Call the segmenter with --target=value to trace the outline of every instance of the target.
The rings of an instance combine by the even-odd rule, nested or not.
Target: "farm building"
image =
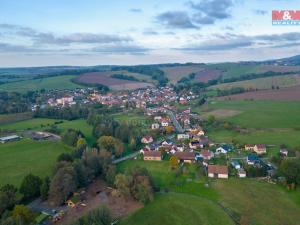
[[[21,139],[21,137],[17,135],[10,135],[12,136],[1,137],[0,140],[1,143],[5,143],[15,141],[17,141]]]
[[[208,177],[213,178],[226,178],[227,180],[228,176],[228,170],[227,166],[217,165],[208,165]]]
[[[144,152],[144,160],[147,161],[160,161],[162,160],[162,156],[160,151],[146,151],[148,152]]]
[[[179,162],[180,163],[191,163],[195,162],[195,153],[193,152],[176,152],[175,155]]]

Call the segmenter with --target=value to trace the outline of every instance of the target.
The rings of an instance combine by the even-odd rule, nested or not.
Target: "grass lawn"
[[[195,165],[187,165],[184,173],[180,176],[176,176],[176,171],[171,169],[170,165],[168,161],[154,162],[156,161],[148,161],[146,162],[142,160],[130,160],[118,164],[118,170],[125,173],[126,169],[130,169],[129,170],[137,166],[147,169],[151,174],[154,180],[154,183],[162,189],[167,189],[171,191],[182,193],[191,193],[196,196],[204,197],[212,200],[216,200],[218,198],[218,194],[210,188],[205,187],[206,180],[203,176],[199,175],[199,171]]]
[[[293,130],[281,131],[260,131],[258,130],[243,134],[228,130],[215,130],[213,131],[209,131],[208,134],[212,141],[219,143],[229,143],[233,141],[231,140],[235,140],[237,141],[241,144],[252,144],[263,143],[269,145],[276,145],[285,144],[289,146],[290,147],[299,147],[300,145],[300,131]]]
[[[151,203],[145,207],[141,209],[136,213],[121,221],[121,225],[150,225],[148,224],[157,225],[198,225],[202,224],[211,225],[234,225],[229,216],[217,205],[213,202],[199,197],[185,194],[173,193],[168,194],[160,194],[155,196],[155,200]]]
[[[225,120],[237,125],[247,128],[300,128],[300,103],[296,102],[269,101],[248,101],[244,100],[236,101],[214,101],[210,101],[208,104],[198,108],[192,110],[197,111],[201,114],[209,114],[209,112],[213,112],[215,110],[233,110],[241,112],[237,115],[236,115],[229,117]]]
[[[197,178],[194,176],[197,169],[197,165],[189,165],[187,174],[181,175],[176,179],[175,172],[171,170],[167,161],[157,162],[147,162],[140,160],[132,160],[121,163],[118,166],[119,171],[124,171],[128,168],[132,168],[137,165],[147,168],[151,173],[155,183],[169,188],[169,192],[165,193],[157,194],[154,201],[122,221],[121,224],[183,224],[214,224],[231,223],[231,221],[223,209],[242,224],[261,225],[267,224],[270,225],[292,225],[297,224],[300,218],[300,191],[289,191],[278,185],[261,182],[251,179],[243,179],[231,178],[228,180],[209,180],[210,187],[206,189],[203,185],[205,178],[201,177]],[[173,182],[185,180],[187,178],[192,178],[192,181],[177,186]]]
[[[28,91],[34,91],[43,89],[47,90],[56,89],[60,90],[69,89],[81,88],[83,86],[76,84],[71,81],[72,77],[73,78],[77,76],[66,75],[65,76],[61,76],[51,77],[39,79],[29,80],[16,82],[8,83],[1,85],[0,86],[0,91],[9,91],[7,92],[17,91],[23,93],[27,92]]]
[[[299,224],[300,218],[300,206],[291,198],[292,196],[287,191],[283,190],[280,186],[263,182],[259,182],[248,179],[243,180],[241,179],[230,179],[228,180],[218,180],[213,183],[213,187],[220,193],[221,197],[220,202],[226,207],[238,214],[240,214],[241,224],[246,224],[261,225],[265,224],[272,225],[283,225],[281,224],[290,225]],[[297,194],[294,190],[294,197],[300,198],[299,191]]]
[[[86,139],[89,144],[93,144],[95,140],[92,133],[92,126],[88,125],[85,120],[82,119],[70,121],[40,118],[36,118],[28,120],[12,123],[1,126],[2,129],[6,129],[19,131],[32,130],[43,130],[56,122],[60,121],[64,121],[63,122],[55,125],[63,131],[64,130],[71,128],[79,130],[85,135]]]
[[[31,140],[27,139],[22,139],[24,140],[4,144],[0,144],[0,186],[8,183],[13,184],[19,186],[25,176],[30,173],[40,176],[41,178],[50,175],[55,162],[58,155],[64,152],[70,151],[71,149],[60,142],[41,141],[41,142]]]

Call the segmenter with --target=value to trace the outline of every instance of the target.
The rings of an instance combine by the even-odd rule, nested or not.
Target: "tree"
[[[178,158],[177,160],[176,155],[175,157],[174,155],[170,157],[170,164],[172,169],[176,169],[178,166]]]
[[[82,146],[87,144],[85,139],[83,138],[79,138],[77,141],[76,145],[77,147],[78,148]]]
[[[113,221],[112,218],[110,210],[105,206],[101,206],[101,207],[88,213],[84,216],[80,218],[76,221],[70,224],[71,225],[91,225],[89,224],[98,225],[111,225]]]
[[[57,161],[59,162],[64,161],[68,162],[72,162],[73,160],[72,156],[70,155],[72,154],[66,153],[62,153],[58,156]]]
[[[117,169],[116,171],[116,166],[114,165],[109,165],[107,169],[105,174],[105,178],[106,182],[110,185],[113,185],[115,180]]]
[[[209,115],[207,121],[209,125],[212,125],[215,121],[216,120],[214,115]]]
[[[123,144],[120,140],[115,138],[111,136],[101,136],[98,140],[97,142],[100,149],[101,150],[106,150],[118,156],[120,156],[123,152]]]
[[[16,198],[17,188],[12,185],[8,184],[6,184],[0,188],[0,215],[6,210],[11,208],[15,205],[16,201]]]
[[[70,166],[68,167],[64,167],[59,169],[53,178],[50,185],[49,196],[50,201],[55,205],[60,205],[65,202],[70,195],[75,191],[77,186],[76,183],[75,174],[74,169]]]
[[[298,159],[285,159],[287,160],[282,160],[279,170],[283,175],[286,179],[288,184],[300,184],[300,160]]]
[[[66,144],[70,146],[76,147],[74,146],[76,146],[79,134],[79,132],[72,129],[68,129],[67,131],[63,133],[62,137],[62,141]]]
[[[31,198],[38,197],[40,194],[40,187],[42,183],[41,179],[37,176],[35,176],[31,174],[28,174],[23,180],[20,187],[20,193],[22,193],[23,194],[25,199],[29,199]]]
[[[22,222],[23,220],[25,224],[29,224],[34,221],[34,216],[32,211],[24,205],[16,205],[13,210],[12,213],[12,217],[15,219],[21,219]]]
[[[115,183],[114,183],[116,187],[123,197],[128,198],[130,195],[130,189],[129,182],[127,178],[124,174],[117,174],[115,178]]]
[[[50,179],[47,175],[44,179],[40,188],[41,199],[44,201],[47,200],[50,186]]]
[[[174,130],[172,126],[167,126],[165,129],[167,134],[171,134]]]

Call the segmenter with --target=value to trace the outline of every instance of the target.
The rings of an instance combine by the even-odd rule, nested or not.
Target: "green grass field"
[[[213,183],[213,188],[217,190],[220,195],[220,202],[226,207],[240,215],[241,224],[251,224],[255,225],[264,224],[272,225],[293,224],[298,224],[300,220],[300,205],[298,204],[296,199],[293,199],[289,192],[285,191],[279,186],[274,184],[270,184],[249,179],[230,179],[228,180],[219,180]],[[299,191],[293,191],[294,197],[299,198]]]
[[[195,176],[197,169],[197,165],[189,165],[187,174],[183,174],[176,178],[175,172],[170,169],[169,162],[165,161],[159,162],[147,162],[140,160],[130,160],[117,165],[120,172],[137,165],[148,169],[152,176],[155,183],[169,189],[169,193],[159,194],[156,196],[154,201],[132,215],[122,221],[121,224],[154,224],[223,224],[233,224],[228,215],[232,216],[242,224],[261,225],[265,224],[272,225],[294,225],[300,218],[300,191],[288,191],[277,185],[257,181],[253,179],[243,179],[231,178],[228,180],[209,180],[209,187],[204,187],[204,182],[207,178]],[[183,183],[181,182],[187,178],[193,179],[191,181]],[[176,188],[178,182],[182,183]]]
[[[239,77],[242,75],[252,73],[258,73],[259,71],[259,66],[255,65],[246,65],[235,63],[222,63],[218,64],[206,65],[210,68],[223,70],[223,78],[228,78]]]
[[[43,89],[47,90],[56,89],[60,90],[69,89],[73,89],[83,87],[83,86],[76,84],[71,81],[72,77],[73,78],[77,76],[72,76],[67,75],[63,76],[59,76],[40,79],[22,81],[18,82],[14,82],[1,85],[0,86],[0,91],[6,91],[10,92],[17,91],[23,93],[24,93],[28,91],[34,91]]]
[[[41,141],[41,142],[34,141],[27,139],[22,139],[24,140],[4,144],[0,144],[0,186],[8,183],[13,184],[19,186],[26,175],[30,173],[40,176],[42,178],[46,176],[51,174],[54,163],[58,155],[64,152],[70,151],[71,149],[60,142]]]
[[[56,124],[57,127],[63,131],[70,128],[74,129],[79,130],[84,134],[86,138],[88,143],[91,144],[95,141],[92,132],[92,126],[88,125],[85,120],[82,119],[70,121],[62,120],[49,119],[39,118],[35,118],[33,119],[27,120],[14,123],[6,124],[0,127],[3,129],[14,130],[18,131],[19,132],[27,130],[43,130],[45,129],[56,122],[61,121],[63,121],[63,123]]]
[[[299,148],[300,144],[300,131],[291,130],[281,131],[265,131],[255,130],[248,133],[239,133],[234,131],[226,130],[215,130],[207,132],[212,141],[219,143],[230,143],[234,140],[241,144],[252,144],[263,143],[269,145],[277,145],[278,152],[280,144],[285,144],[290,147],[295,148]]]
[[[32,113],[30,112],[27,112],[23,113],[7,114],[1,114],[0,117],[0,126],[1,124],[0,130],[2,127],[2,125],[11,123],[25,120],[32,118]]]
[[[174,193],[167,194],[161,194],[155,196],[155,201],[151,203],[126,219],[120,223],[123,225],[146,225],[150,224],[155,225],[198,225],[202,224],[211,225],[226,225],[235,224],[231,220],[229,216],[217,205],[214,202],[191,195]]]
[[[260,78],[251,80],[234,82],[230,83],[225,83],[209,87],[210,90],[217,90],[215,89],[225,90],[238,87],[242,87],[246,89],[257,89],[259,90],[272,89],[272,86],[277,87],[277,86],[281,88],[296,86],[300,84],[300,76],[291,75],[287,75],[285,76],[278,76],[274,77]]]
[[[265,101],[248,101],[244,100],[236,101],[219,101],[211,101],[206,105],[199,108],[193,109],[201,114],[206,114],[215,110],[223,109],[226,110],[234,110],[242,112],[237,115],[228,118],[225,120],[235,124],[247,128],[261,128],[265,129],[272,128],[300,128],[300,103],[296,102]]]

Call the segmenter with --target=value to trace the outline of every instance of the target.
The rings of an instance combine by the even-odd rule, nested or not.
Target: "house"
[[[226,145],[224,145],[216,149],[216,154],[226,154],[230,151],[231,151],[230,147]]]
[[[206,150],[202,150],[200,154],[201,157],[205,160],[209,160],[213,158],[214,157],[214,153],[212,151]]]
[[[161,124],[162,127],[166,127],[169,126],[169,120],[165,118],[163,118],[160,120]]]
[[[176,152],[175,155],[178,160],[179,163],[191,163],[195,162],[195,153],[193,152]]]
[[[288,150],[286,149],[280,149],[280,155],[284,157],[287,157],[288,155]]]
[[[149,152],[145,152],[144,155],[144,160],[147,161],[160,161],[162,160],[162,156],[160,151],[147,151]]]
[[[1,143],[5,143],[15,141],[17,141],[21,139],[21,137],[17,135],[10,135],[12,136],[1,137],[0,140]]]
[[[184,151],[184,147],[186,147],[182,144],[177,144],[179,145],[176,145],[177,150],[183,152]]]
[[[170,140],[166,140],[162,142],[161,145],[163,147],[169,147],[173,145],[173,142]]]
[[[139,151],[141,152],[139,153],[144,154],[146,152],[150,151],[150,148],[147,146],[145,147]]]
[[[241,178],[245,178],[246,176],[246,171],[242,168],[241,168],[237,170],[238,177]]]
[[[250,154],[252,155],[248,155],[247,158],[247,164],[249,165],[253,165],[259,161],[258,157],[256,155]]]
[[[254,146],[254,150],[252,150],[258,154],[265,154],[266,152],[266,145],[262,144],[257,144]]]
[[[245,146],[245,150],[248,151],[254,151],[254,147],[255,145],[250,144],[246,144]]]
[[[151,136],[147,135],[148,136],[144,136],[141,140],[141,143],[146,144],[152,143],[153,142],[153,138]]]
[[[151,128],[152,130],[159,129],[160,125],[157,123],[153,123],[151,126]]]
[[[177,137],[178,140],[185,140],[189,139],[190,135],[189,137],[189,134],[178,134]]]
[[[241,165],[236,161],[232,161],[231,163],[232,167],[238,170],[239,169],[241,169]]]
[[[189,147],[192,149],[195,149],[200,148],[200,142],[198,141],[192,141],[189,143]]]
[[[208,177],[213,178],[228,178],[228,170],[227,166],[217,165],[208,165]]]
[[[163,118],[160,116],[156,116],[155,115],[154,120],[159,121]]]

